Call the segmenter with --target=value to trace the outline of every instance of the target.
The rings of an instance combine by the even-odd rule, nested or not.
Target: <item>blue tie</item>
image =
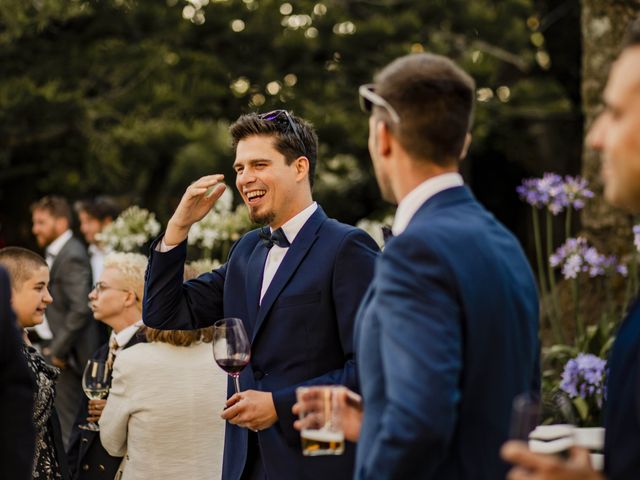
[[[281,227],[271,232],[269,227],[262,227],[259,233],[259,236],[262,240],[264,244],[268,249],[272,248],[274,244],[282,248],[287,248],[291,245]]]

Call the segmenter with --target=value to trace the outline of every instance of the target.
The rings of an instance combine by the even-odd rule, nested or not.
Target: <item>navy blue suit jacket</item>
[[[538,298],[533,276],[528,263],[516,239],[476,201],[466,187],[455,187],[436,194],[421,206],[403,233],[389,241],[377,262],[374,280],[366,295],[356,320],[357,363],[365,410],[357,454],[356,479],[492,480],[504,478],[508,467],[499,460],[499,447],[507,440],[513,396],[538,387]]]
[[[226,264],[220,268],[182,284],[183,266],[186,256],[186,241],[167,253],[156,252],[153,245],[147,273],[143,317],[146,324],[154,328],[187,329],[207,327],[223,317],[237,317],[243,320],[252,342],[251,363],[240,375],[241,388],[272,392],[278,419],[273,426],[257,433],[262,460],[269,479],[351,479],[354,461],[354,445],[348,445],[344,455],[335,457],[302,457],[298,431],[294,430],[291,409],[295,401],[295,387],[307,384],[344,384],[356,390],[357,384],[353,350],[353,328],[356,310],[371,279],[378,248],[374,241],[363,231],[328,218],[319,207],[301,229],[285,256],[259,306],[259,299],[267,250],[256,231],[249,232],[236,243]],[[241,476],[247,456],[247,429],[226,423],[223,478],[237,480]],[[230,381],[229,394],[234,393]]]
[[[123,457],[110,456],[100,442],[99,433],[78,428],[79,425],[87,422],[88,412],[88,399],[83,398],[72,429],[67,454],[69,468],[72,480],[112,480],[116,474]],[[142,329],[139,329],[123,348],[128,348],[142,342],[146,342],[146,338]],[[94,352],[91,358],[106,361],[109,349],[108,342]]]
[[[640,302],[636,301],[619,329],[609,359],[609,374],[607,382],[607,394],[604,425],[605,429],[605,472],[609,480],[635,480],[640,478]]]

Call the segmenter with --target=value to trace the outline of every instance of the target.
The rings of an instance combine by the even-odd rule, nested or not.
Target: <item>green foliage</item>
[[[322,155],[317,196],[331,215],[353,222],[383,208],[370,168],[367,149],[367,120],[357,107],[357,85],[370,81],[375,72],[396,56],[426,50],[452,56],[477,79],[478,87],[486,93],[477,109],[475,152],[491,156],[494,148],[521,152],[529,132],[518,127],[517,119],[527,119],[532,105],[541,116],[567,110],[568,101],[558,80],[535,59],[544,48],[531,43],[537,16],[531,0],[414,2],[403,0],[374,1],[304,0],[288,3],[278,0],[35,0],[29,1],[7,0],[0,2],[0,133],[0,195],[18,208],[0,217],[0,221],[28,230],[28,203],[51,191],[74,198],[103,193],[119,196],[156,211],[165,221],[188,183],[200,175],[223,171],[232,185],[232,154],[224,128],[243,112],[286,107],[312,121],[319,131]],[[499,133],[504,146],[491,144]]]

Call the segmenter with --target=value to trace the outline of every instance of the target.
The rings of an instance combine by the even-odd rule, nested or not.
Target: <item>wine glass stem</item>
[[[233,377],[235,389],[236,393],[240,393],[240,388],[239,377],[237,376],[235,376]]]

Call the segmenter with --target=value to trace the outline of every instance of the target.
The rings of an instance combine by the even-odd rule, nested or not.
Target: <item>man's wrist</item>
[[[167,246],[171,247],[175,246],[179,244],[187,238],[190,226],[183,226],[177,225],[171,220],[169,220],[166,231],[164,237],[164,241]]]

